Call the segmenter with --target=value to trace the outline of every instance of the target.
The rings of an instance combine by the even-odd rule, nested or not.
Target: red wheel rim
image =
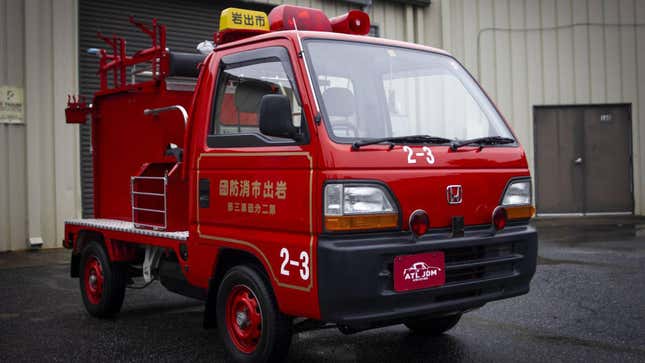
[[[226,327],[232,341],[241,352],[248,353],[254,352],[260,340],[262,332],[262,312],[258,300],[251,290],[247,286],[241,285],[235,285],[228,296],[226,306]]]
[[[93,304],[99,304],[102,297],[104,284],[104,278],[101,263],[95,256],[91,256],[85,265],[84,272],[85,289],[88,300]]]

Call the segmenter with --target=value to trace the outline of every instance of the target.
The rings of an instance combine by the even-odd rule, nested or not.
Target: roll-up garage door
[[[218,29],[219,17],[222,9],[230,7],[238,7],[268,12],[274,6],[270,5],[233,1],[193,0],[110,0],[79,0],[79,63],[80,93],[90,100],[99,87],[98,70],[98,57],[86,51],[92,48],[106,48],[106,44],[97,38],[97,30],[108,36],[114,34],[124,37],[127,42],[128,54],[132,55],[136,51],[150,46],[150,39],[127,21],[132,14],[137,20],[150,23],[153,17],[167,27],[167,47],[174,51],[196,52],[196,45],[204,40],[212,40],[214,32]],[[91,149],[91,125],[82,125],[80,133],[80,148],[83,218],[93,217],[93,179]]]

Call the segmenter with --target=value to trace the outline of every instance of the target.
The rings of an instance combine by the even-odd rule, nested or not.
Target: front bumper
[[[447,233],[430,234],[414,242],[408,234],[394,233],[367,238],[363,237],[344,238],[328,237],[321,238],[318,243],[318,282],[321,317],[323,321],[358,327],[365,324],[395,322],[416,316],[460,312],[479,307],[490,301],[502,299],[527,293],[530,281],[535,272],[537,255],[537,233],[533,227],[522,225],[508,227],[502,232],[493,235],[488,229],[467,230],[463,237],[453,238]],[[399,292],[394,291],[392,273],[394,256],[443,250],[446,260],[446,283],[442,286],[413,291]]]

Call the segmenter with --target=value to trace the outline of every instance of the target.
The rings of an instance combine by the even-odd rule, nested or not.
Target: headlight
[[[502,199],[501,207],[506,215],[508,220],[527,220],[533,217],[535,213],[535,209],[532,203],[532,196],[531,183],[530,179],[518,179],[510,182],[506,189]],[[495,212],[493,215],[493,222],[495,225]]]
[[[531,181],[527,179],[528,180],[522,180],[512,181],[508,186],[504,195],[502,202],[502,206],[510,206],[531,205]]]
[[[325,230],[330,231],[342,231],[386,229],[398,227],[398,209],[387,191],[379,185],[361,184],[349,184],[333,183],[325,186],[324,197],[324,208]]]

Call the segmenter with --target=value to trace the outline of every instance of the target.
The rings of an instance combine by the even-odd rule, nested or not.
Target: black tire
[[[265,276],[257,267],[248,265],[241,265],[234,267],[227,271],[219,287],[217,294],[216,314],[218,331],[230,358],[237,362],[280,362],[286,358],[291,341],[292,331],[292,319],[280,312],[270,285]],[[255,313],[251,312],[244,308],[240,308],[248,305],[236,304],[236,297],[242,297],[245,302],[252,302],[255,307]],[[257,330],[258,338],[239,338],[236,331],[247,332],[252,336],[251,330]],[[233,320],[229,315],[237,317],[237,320]],[[259,325],[254,325],[252,321],[258,321]]]
[[[436,317],[418,317],[409,320],[404,323],[410,330],[416,334],[427,336],[438,336],[453,328],[459,321],[462,315],[461,313],[452,315]]]
[[[124,300],[127,277],[127,272],[124,264],[111,262],[103,246],[97,242],[90,242],[83,249],[81,253],[81,257],[79,274],[80,288],[84,304],[89,314],[96,317],[103,318],[112,317],[120,311]],[[101,278],[101,290],[99,294],[97,291],[98,281],[96,272],[96,268],[100,268]],[[93,286],[90,282],[92,273],[87,271],[94,269],[95,283]],[[101,267],[96,267],[97,264]]]

